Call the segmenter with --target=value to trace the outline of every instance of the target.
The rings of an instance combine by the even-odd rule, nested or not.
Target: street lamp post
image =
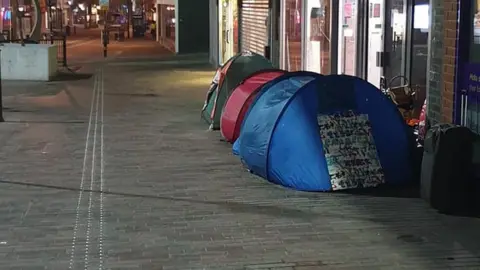
[[[18,11],[17,15],[19,22],[19,24],[21,44],[24,44],[23,22],[23,18],[25,13],[25,10],[23,6],[19,7],[18,6]]]
[[[130,30],[132,17],[131,14],[132,5],[131,0],[127,0],[127,38],[130,39]]]
[[[70,21],[69,26],[70,24],[73,28],[74,24],[74,19],[72,6],[73,2],[70,0],[68,1],[67,1],[69,8],[68,10],[70,11],[70,17],[69,19]],[[68,13],[67,14],[68,16]]]
[[[52,45],[53,43],[53,23],[52,10],[52,6],[55,5],[56,5],[56,0],[48,0],[48,14],[49,22],[50,40]]]

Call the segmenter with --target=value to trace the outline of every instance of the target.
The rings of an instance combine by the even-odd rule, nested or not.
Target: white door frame
[[[234,55],[233,48],[233,41],[234,43],[233,36],[234,27],[233,18],[233,10],[234,2],[233,4],[231,0],[228,1],[227,16],[227,23],[226,21],[227,28],[227,32],[226,36],[227,40],[226,45],[227,43],[226,54],[228,58],[229,58]],[[224,59],[224,63],[227,60],[229,59]]]
[[[221,66],[229,59],[224,59],[223,50],[224,49],[223,40],[225,38],[227,39],[226,48],[225,47],[227,57],[225,58],[229,58],[235,55],[234,48],[234,24],[233,9],[236,8],[238,13],[238,2],[233,3],[233,0],[218,0],[218,17],[217,21],[218,25],[218,35],[217,39],[218,47],[218,61]],[[224,29],[223,28],[223,7],[224,1],[228,2],[228,6],[226,10],[227,14],[226,15],[227,20],[226,25],[226,29],[227,31],[225,36],[223,34]],[[236,30],[239,31],[239,29]]]
[[[225,59],[223,59],[223,37],[224,39],[223,32],[223,2],[222,0],[218,0],[217,21],[218,26],[217,30],[218,36],[217,34],[218,52],[218,61],[220,65],[224,65]]]
[[[381,0],[373,1],[375,3],[380,3],[380,19],[376,25],[381,24],[381,29],[378,31],[380,36],[376,36],[373,38],[378,38],[377,46],[371,52],[369,44],[372,40],[372,31],[371,27],[376,26],[370,22],[370,4],[372,0],[359,0],[357,4],[357,17],[358,27],[356,33],[357,37],[356,42],[356,76],[360,77],[368,81],[370,80],[372,84],[378,87],[380,83],[380,79],[384,74],[384,63],[387,61],[385,52],[386,44],[386,29],[385,27],[390,20],[386,17],[390,15],[388,2],[391,0]],[[372,76],[371,72],[376,70],[378,72],[377,76]],[[371,65],[372,69],[369,75],[369,65]],[[377,61],[379,61],[380,66],[377,66]],[[372,5],[372,12],[374,10]]]

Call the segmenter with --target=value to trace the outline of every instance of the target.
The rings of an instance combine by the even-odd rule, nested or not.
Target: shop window
[[[380,18],[381,16],[381,5],[377,3],[373,5],[373,12],[372,14],[373,18]]]
[[[357,0],[341,0],[339,7],[339,21],[340,25],[339,30],[339,66],[339,73],[341,74],[356,75],[357,43],[358,22],[357,13]]]
[[[285,69],[292,71],[298,71],[302,69],[301,56],[301,28],[302,0],[285,0],[285,12],[284,16],[285,20],[284,34],[283,32],[285,48],[283,58],[285,62]]]
[[[330,30],[330,0],[307,0],[307,13],[308,19],[306,23],[305,60],[305,69],[311,71],[323,74],[330,74],[330,37],[331,39]]]
[[[427,66],[428,46],[429,26],[430,22],[429,17],[429,3],[425,0],[416,0],[414,7],[412,42],[412,60],[411,67],[412,71],[410,80],[412,85],[417,85],[422,88],[423,91],[426,87],[427,75]]]
[[[459,79],[463,80],[463,86],[467,93],[467,99],[462,100],[461,111],[466,109],[464,117],[461,121],[464,121],[464,124],[475,132],[480,134],[480,105],[478,95],[480,87],[480,80],[479,78],[480,70],[479,66],[480,62],[480,0],[472,0],[471,5],[470,24],[471,26],[469,38],[470,39],[468,61],[464,65],[464,70],[462,75],[465,74],[463,78],[459,76]]]
[[[472,15],[473,19],[472,21],[473,25],[472,30],[473,28],[470,48],[470,62],[480,63],[480,0],[473,0],[472,7]]]
[[[417,95],[417,101],[414,105],[418,114],[426,98],[427,84],[427,76],[428,72],[427,68],[428,60],[428,45],[430,22],[430,6],[427,0],[415,0],[414,4],[413,15],[412,43],[410,73],[410,84],[415,88]]]
[[[171,5],[161,5],[160,7],[161,25],[160,34],[163,39],[173,42],[175,41],[175,6]]]

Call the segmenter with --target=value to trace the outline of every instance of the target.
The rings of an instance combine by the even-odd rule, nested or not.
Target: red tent
[[[233,143],[238,137],[240,132],[240,128],[246,113],[251,103],[262,86],[266,83],[286,73],[286,71],[275,69],[270,69],[266,70],[261,70],[252,74],[243,80],[233,91],[229,98],[227,99],[221,118],[220,126],[222,135],[227,141]]]

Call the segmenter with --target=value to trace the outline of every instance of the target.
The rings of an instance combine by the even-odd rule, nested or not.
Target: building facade
[[[176,4],[175,0],[157,0],[156,13],[157,11],[156,20],[157,25],[156,32],[157,30],[156,38],[157,36],[157,41],[170,50],[176,53],[176,24],[175,15],[176,11],[175,8]]]
[[[305,70],[326,74],[346,74],[363,78],[379,88],[394,86],[408,85],[417,92],[420,104],[427,100],[429,117],[434,122],[465,122],[465,111],[471,112],[475,106],[471,97],[466,110],[462,105],[471,95],[467,90],[474,87],[466,84],[467,80],[457,74],[475,70],[477,43],[469,41],[480,39],[480,13],[471,13],[480,6],[477,0],[214,0],[210,0],[210,61],[216,65],[222,64],[232,56],[243,50],[250,50],[263,55],[270,59],[277,67],[290,71]],[[469,122],[474,120],[469,116]]]
[[[275,63],[278,61],[278,57],[272,56],[279,53],[278,52],[278,36],[274,34],[279,32],[273,28],[278,28],[280,1],[262,0],[210,0],[210,29],[212,30],[210,34],[210,61],[216,65],[225,63],[231,57],[240,51],[247,50],[266,56]]]
[[[208,53],[210,45],[209,36],[210,31],[209,26],[209,0],[157,0],[155,9],[156,13],[157,30],[157,41],[161,42],[166,47],[178,54],[199,53]]]
[[[437,97],[441,102],[444,114],[448,115],[448,112],[452,111],[451,115],[455,123],[464,125],[470,128],[477,133],[480,133],[480,99],[479,95],[480,91],[480,1],[476,0],[459,0],[461,1],[446,0],[444,3],[444,44],[443,75],[445,84],[441,95]]]

